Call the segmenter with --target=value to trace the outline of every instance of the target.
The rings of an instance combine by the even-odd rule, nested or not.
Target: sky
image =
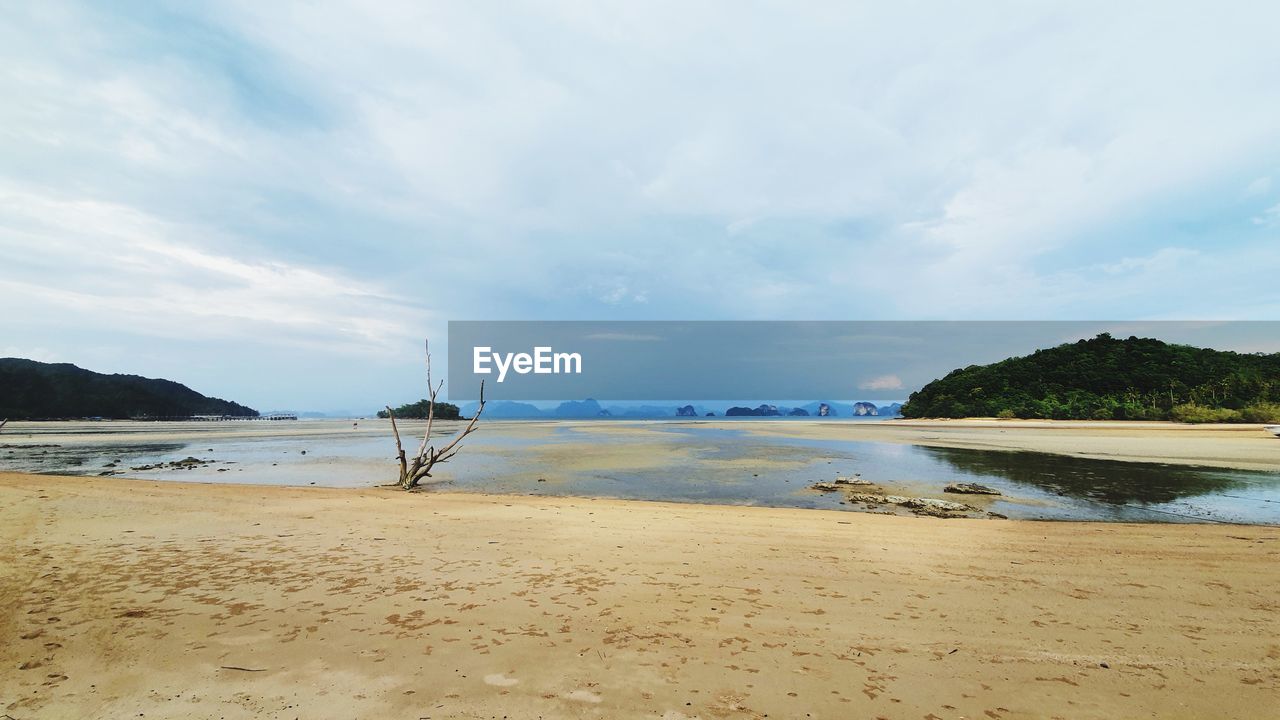
[[[1280,48],[1280,6],[1247,2],[1070,3],[632,2],[65,2],[0,4],[0,354],[166,378],[265,410],[364,410],[423,396],[422,338],[445,338],[448,320],[1181,320],[1280,319]]]

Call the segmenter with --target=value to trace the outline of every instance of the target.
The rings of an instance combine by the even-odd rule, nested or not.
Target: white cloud
[[[410,304],[341,274],[269,260],[244,260],[197,248],[185,239],[199,234],[199,230],[166,223],[132,208],[104,202],[55,198],[0,188],[0,248],[15,261],[0,269],[1,305],[16,319],[125,328],[131,333],[166,338],[206,338],[303,347],[315,351],[369,354],[384,351],[422,334],[427,315]]]
[[[1251,221],[1256,225],[1269,227],[1280,223],[1280,202],[1263,211],[1261,215],[1255,216]]]
[[[1250,197],[1265,196],[1270,192],[1272,185],[1271,177],[1267,176],[1262,176],[1252,181],[1246,188],[1245,193],[1246,197]]]
[[[859,389],[866,390],[898,390],[904,388],[903,381],[896,375],[888,374],[869,379],[863,382],[858,385]]]
[[[1163,271],[1171,270],[1183,261],[1198,256],[1199,252],[1195,250],[1184,248],[1162,248],[1151,256],[1143,257],[1127,257],[1113,263],[1102,264],[1099,268],[1102,272],[1111,275],[1129,274],[1134,272]]]

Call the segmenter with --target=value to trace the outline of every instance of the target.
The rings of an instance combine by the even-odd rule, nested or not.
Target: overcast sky
[[[500,3],[352,2],[76,3],[0,3],[0,354],[169,378],[263,409],[360,409],[420,398],[420,339],[443,337],[448,319],[1280,319],[1280,6],[1263,3],[994,3],[648,2]]]

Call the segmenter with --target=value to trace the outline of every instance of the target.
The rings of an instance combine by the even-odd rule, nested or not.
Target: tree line
[[[1106,334],[990,364],[958,369],[914,392],[902,409],[904,417],[989,417],[1058,419],[1175,420],[1189,422],[1280,422],[1280,354],[1240,353],[1166,343],[1155,339],[1132,337],[1121,340]]]

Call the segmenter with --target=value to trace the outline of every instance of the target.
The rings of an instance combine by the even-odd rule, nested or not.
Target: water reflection
[[[1021,451],[999,451],[934,447],[923,447],[922,451],[965,473],[981,476],[1002,478],[1016,483],[1037,487],[1059,495],[1098,500],[1115,504],[1157,504],[1174,502],[1178,499],[1224,492],[1249,486],[1250,476],[1269,474],[1148,463],[1079,458]]]

